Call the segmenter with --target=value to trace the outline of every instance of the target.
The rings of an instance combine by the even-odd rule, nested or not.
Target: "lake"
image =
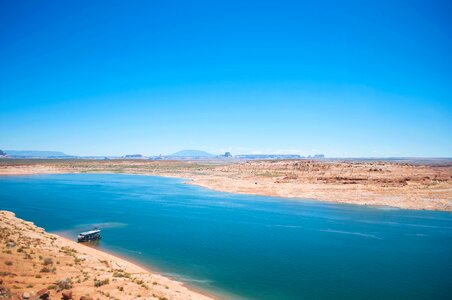
[[[384,207],[370,207],[328,203],[319,201],[221,193],[186,184],[181,179],[117,174],[65,174],[61,175],[6,176],[0,177],[0,209],[14,211],[18,217],[31,221],[50,232],[57,233],[75,240],[78,233],[99,226],[103,231],[103,238],[97,247],[130,259],[161,273],[213,294],[233,299],[448,299],[452,291],[452,213],[445,212],[401,210]]]

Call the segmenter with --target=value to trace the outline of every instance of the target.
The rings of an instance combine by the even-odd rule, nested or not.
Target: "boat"
[[[89,231],[80,233],[77,238],[78,242],[87,242],[101,239],[101,230],[96,228],[96,229]]]

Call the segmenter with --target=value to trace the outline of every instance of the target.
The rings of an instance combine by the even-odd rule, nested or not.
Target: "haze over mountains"
[[[179,151],[168,156],[175,157],[212,157],[216,156],[216,155],[208,153],[208,152],[197,150],[181,150],[183,151]]]
[[[104,156],[79,156],[67,154],[63,152],[59,151],[49,151],[27,150],[5,150],[0,152],[0,156],[6,154],[6,156],[13,158],[87,158],[106,157]],[[164,155],[164,157],[179,158],[211,158],[219,156],[204,151],[198,150],[182,150],[175,153],[168,155]],[[119,157],[130,158],[148,158],[153,156],[148,156],[140,154],[129,154],[122,156],[105,156],[108,157],[114,157],[121,158]]]
[[[5,150],[0,156],[5,156],[8,158],[18,158],[41,159],[67,159],[71,158],[90,159],[147,159],[160,160],[164,159],[169,160],[188,160],[211,159],[220,159],[231,158],[233,157],[237,159],[249,159],[253,160],[258,159],[295,159],[302,158],[305,157],[297,154],[249,154],[233,155],[229,152],[221,154],[213,154],[200,150],[189,149],[185,150],[182,150],[169,155],[149,156],[141,154],[128,154],[121,156],[112,156],[108,155],[104,156],[81,156],[71,155],[58,151],[13,150]],[[320,154],[312,156],[314,158],[323,158],[324,156]]]
[[[26,150],[4,150],[3,152],[10,157],[23,158],[56,158],[77,157],[73,155],[69,155],[59,151],[48,151]]]
[[[94,160],[117,159],[142,160],[222,160],[241,160],[245,161],[258,160],[278,160],[309,159],[318,160],[367,162],[380,161],[435,165],[447,163],[448,164],[452,163],[452,158],[442,157],[377,157],[373,156],[365,157],[326,157],[322,154],[309,155],[289,154],[232,154],[228,152],[219,155],[200,150],[186,149],[167,155],[150,156],[139,154],[128,154],[121,156],[80,156],[72,155],[59,151],[20,150],[0,150],[0,158],[21,159],[90,159]]]

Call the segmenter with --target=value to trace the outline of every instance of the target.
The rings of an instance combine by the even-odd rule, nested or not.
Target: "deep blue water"
[[[452,214],[447,212],[415,211],[332,204],[306,200],[297,201],[278,198],[222,193],[184,184],[182,180],[157,177],[109,174],[69,174],[14,177],[0,177],[0,209],[13,211],[20,217],[31,221],[51,232],[57,232],[73,238],[80,232],[99,224],[103,230],[103,239],[98,247],[123,255],[193,286],[233,298],[256,299],[450,299],[452,289]]]

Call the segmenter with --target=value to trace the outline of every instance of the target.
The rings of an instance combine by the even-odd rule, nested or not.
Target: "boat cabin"
[[[99,229],[89,231],[80,233],[78,236],[78,242],[84,242],[101,239],[101,230]]]

